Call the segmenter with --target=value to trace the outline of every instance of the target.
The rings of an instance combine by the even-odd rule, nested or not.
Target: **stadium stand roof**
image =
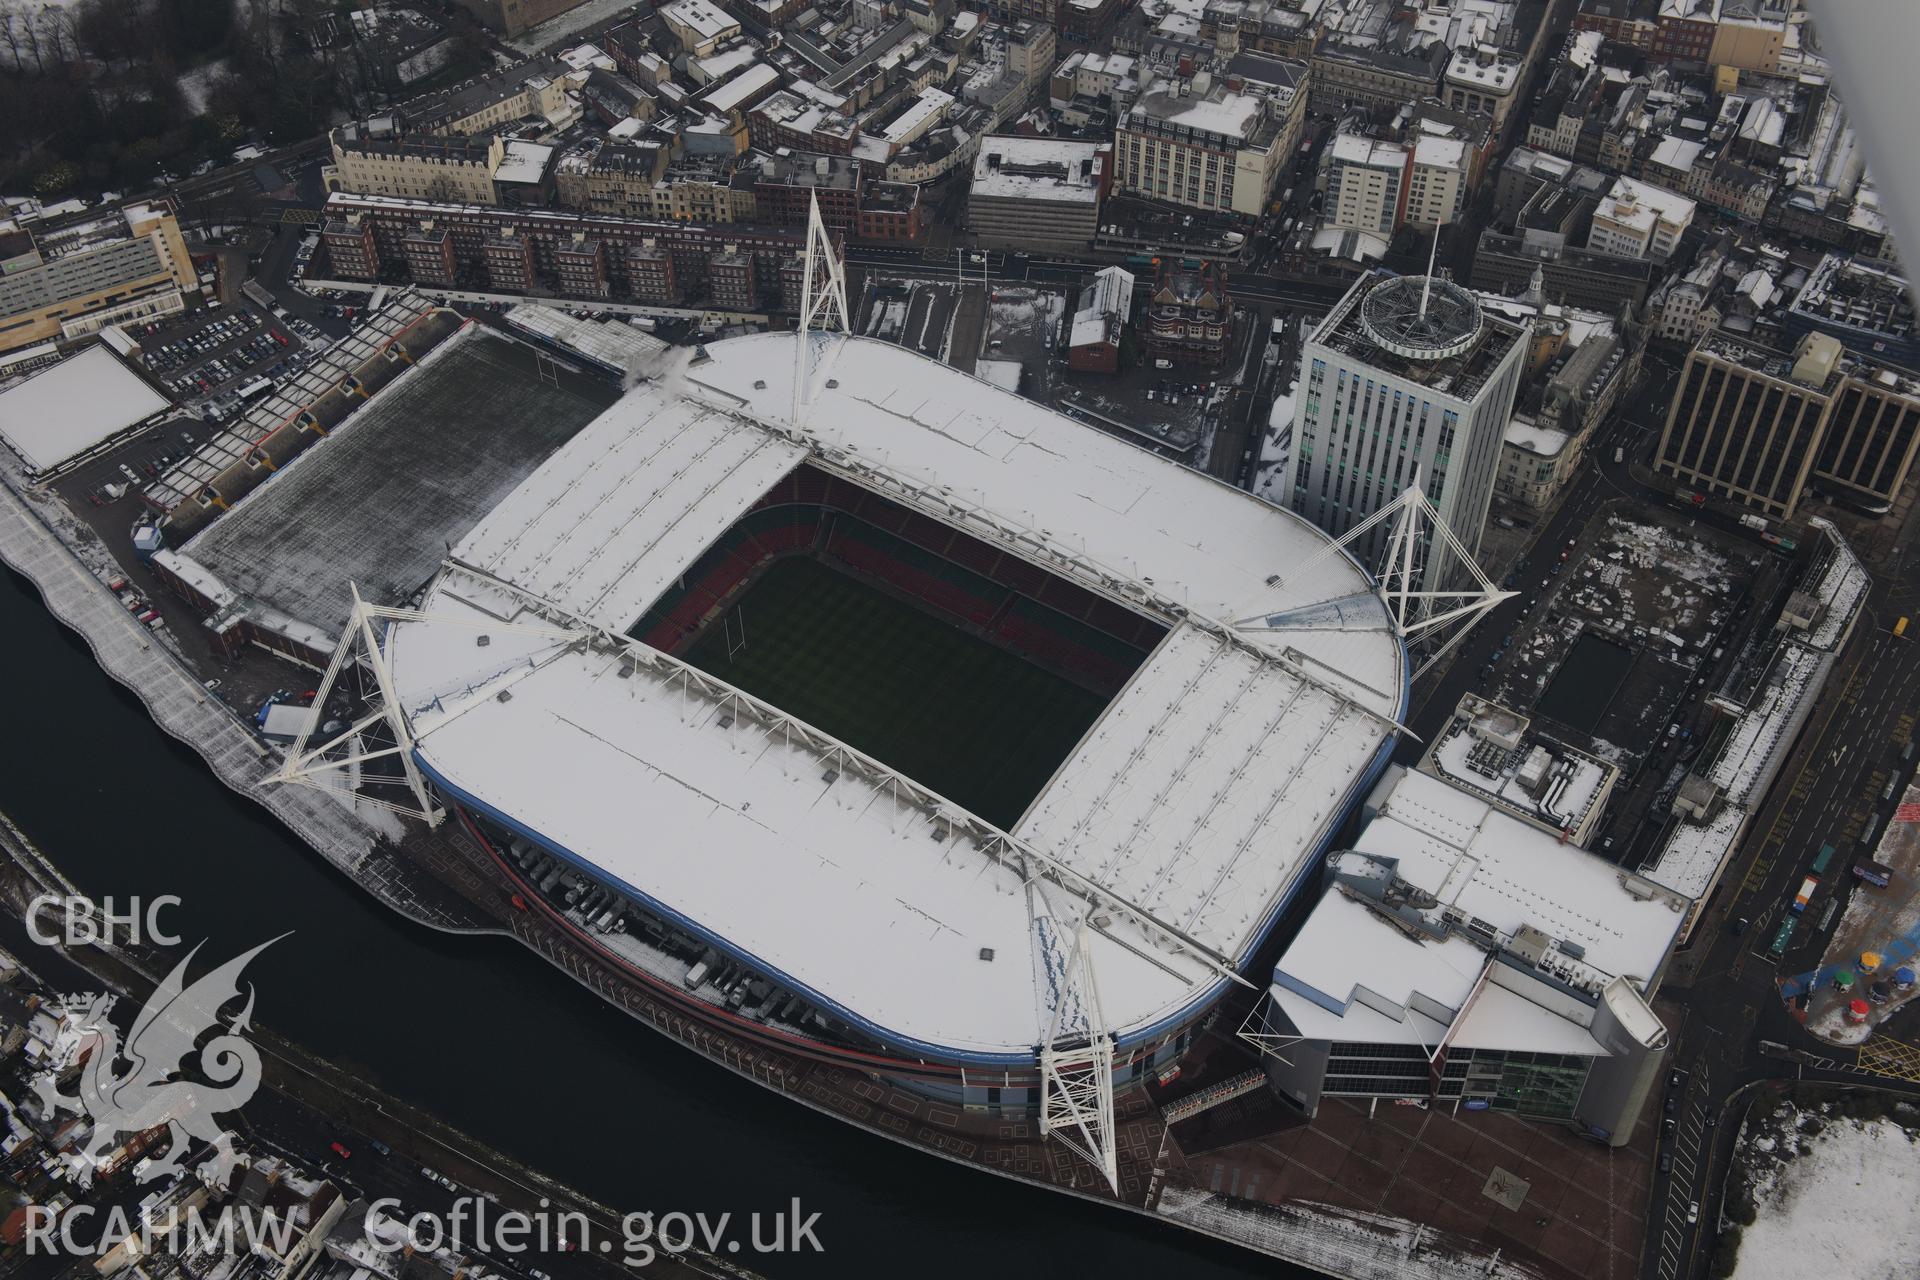
[[[334,635],[351,612],[350,581],[367,598],[389,604],[405,600],[436,572],[447,548],[608,403],[611,393],[595,380],[568,373],[561,383],[536,377],[534,351],[516,339],[470,324],[379,393],[332,434],[293,460],[183,546],[172,562],[177,574],[202,569],[228,591]]]
[[[445,792],[583,866],[664,917],[730,950],[888,1045],[984,1063],[1032,1063],[1083,915],[1107,1020],[1121,1044],[1139,1042],[1204,1008],[1250,955],[1384,760],[1406,698],[1406,653],[1364,571],[1339,552],[1299,569],[1329,541],[1309,524],[1248,494],[905,349],[858,337],[814,335],[816,390],[796,423],[793,335],[760,334],[713,342],[660,381],[636,387],[559,451],[462,540],[414,620],[396,623],[389,649],[396,698],[409,720],[419,762]],[[870,761],[823,751],[817,732],[709,695],[716,682],[622,640],[667,588],[770,489],[803,461],[1164,623],[1170,630],[1008,833]],[[1238,633],[1223,621],[1256,612],[1284,619],[1275,629]]]

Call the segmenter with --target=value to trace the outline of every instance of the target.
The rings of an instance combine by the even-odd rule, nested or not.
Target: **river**
[[[101,672],[80,640],[50,616],[30,583],[0,569],[0,637],[15,745],[0,776],[0,808],[91,896],[180,895],[168,927],[221,959],[290,929],[251,966],[260,1021],[500,1150],[622,1211],[773,1212],[797,1196],[818,1221],[824,1254],[752,1259],[767,1277],[1164,1275],[1192,1278],[1315,1275],[1171,1227],[955,1165],[841,1124],[753,1085],[619,1013],[512,940],[440,936],[381,907],[256,807],[219,784],[196,756],[156,728],[135,698]]]

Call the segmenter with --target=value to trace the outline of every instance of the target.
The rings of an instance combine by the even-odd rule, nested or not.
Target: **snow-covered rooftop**
[[[1145,118],[1234,140],[1244,144],[1252,144],[1268,119],[1264,101],[1255,93],[1230,91],[1218,82],[1203,92],[1181,93],[1176,81],[1163,79],[1157,82],[1136,101],[1131,110]]]
[[[712,38],[738,27],[738,23],[710,0],[676,0],[661,11],[668,18],[686,26],[702,38]]]
[[[1521,70],[1521,62],[1511,54],[1484,45],[1469,49],[1456,49],[1449,61],[1444,77],[1451,83],[1471,85],[1484,90],[1504,94],[1514,87]]]
[[[423,608],[445,620],[398,624],[392,666],[424,767],[443,784],[891,1044],[929,1046],[988,1061],[1027,1061],[1046,1028],[1064,940],[1092,900],[1107,920],[1091,935],[1105,1015],[1123,1041],[1175,1023],[1218,992],[1218,962],[1244,963],[1378,764],[1405,696],[1405,655],[1361,569],[1338,552],[1301,568],[1328,540],[1297,516],[897,345],[816,334],[816,386],[801,422],[793,421],[793,336],[765,333],[713,342],[683,370],[633,390],[558,452],[462,540]],[[1060,874],[1039,882],[982,849],[992,830],[951,803],[892,789],[880,770],[827,770],[819,752],[691,692],[672,660],[618,640],[725,530],[802,461],[869,489],[1164,622],[1170,631],[1011,830],[1013,840]],[[1236,632],[1229,621],[1275,614],[1273,629]]]
[[[1657,145],[1650,158],[1649,163],[1678,171],[1689,171],[1704,149],[1705,144],[1698,140],[1683,138],[1666,134]]]
[[[630,378],[654,373],[666,358],[669,344],[622,321],[600,321],[581,319],[561,310],[534,303],[521,303],[508,308],[502,318],[512,327],[583,356],[605,369]]]
[[[1018,198],[1093,204],[1099,200],[1099,175],[1094,162],[1100,146],[1095,142],[999,135],[983,138],[974,162],[970,196],[977,198]]]
[[[1458,925],[1437,937],[1420,936],[1386,919],[1361,899],[1335,887],[1324,895],[1276,966],[1273,995],[1301,1035],[1321,1039],[1438,1045],[1450,1026],[1456,1046],[1594,1054],[1602,1052],[1583,1024],[1481,979],[1492,945],[1517,946],[1516,937],[1528,926],[1551,941],[1551,967],[1598,1000],[1616,978],[1638,993],[1648,990],[1684,920],[1685,900],[1495,808],[1490,802],[1423,772],[1401,773],[1353,847],[1358,853],[1393,863],[1393,876],[1432,897],[1431,911],[1453,910],[1458,919],[1482,922],[1491,931],[1477,938]],[[1343,871],[1362,865],[1342,854]]]
[[[0,394],[0,437],[32,473],[44,472],[86,452],[167,408],[169,402],[128,368],[106,346],[93,346],[78,355],[46,368]]]
[[[1107,267],[1096,273],[1093,282],[1082,293],[1080,306],[1073,318],[1070,345],[1074,347],[1118,339],[1118,328],[1130,318],[1135,281],[1134,275],[1121,267]]]
[[[1583,947],[1585,964],[1609,977],[1626,977],[1642,989],[1654,976],[1681,924],[1683,903],[1635,875],[1498,810],[1491,803],[1429,775],[1410,771],[1400,779],[1377,817],[1367,825],[1353,847],[1360,852],[1398,860],[1397,875],[1470,915],[1488,921],[1504,937],[1529,924],[1555,939]]]
[[[502,158],[493,175],[496,181],[512,183],[538,183],[546,172],[555,150],[553,146],[514,138],[505,143]]]
[[[1398,142],[1376,140],[1358,132],[1342,132],[1336,135],[1331,148],[1333,159],[1338,163],[1399,169],[1405,165],[1406,147]]]
[[[757,95],[777,85],[780,79],[780,72],[769,64],[755,63],[708,92],[706,100],[711,107],[723,113],[740,109]]]
[[[1509,422],[1503,434],[1503,442],[1525,449],[1542,457],[1555,457],[1565,448],[1570,438],[1568,433],[1556,429],[1540,427],[1533,419],[1517,414]]]
[[[1466,144],[1462,139],[1445,137],[1424,133],[1416,142],[1414,159],[1416,164],[1427,167],[1464,171],[1466,167]]]
[[[181,547],[181,557],[204,568],[238,598],[316,627],[324,650],[350,612],[350,580],[369,599],[382,603],[402,602],[435,572],[450,542],[459,538],[607,402],[605,386],[568,374],[562,386],[536,376],[533,351],[514,339],[472,324],[427,354],[327,436],[286,464]]]
[[[1641,182],[1623,175],[1616,178],[1607,196],[1600,204],[1598,214],[1623,225],[1632,226],[1641,231],[1651,231],[1655,219],[1683,227],[1691,221],[1696,208],[1696,201],[1657,185]]]

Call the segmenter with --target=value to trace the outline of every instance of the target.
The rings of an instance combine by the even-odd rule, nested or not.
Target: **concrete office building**
[[[51,340],[84,336],[109,323],[173,313],[185,308],[184,294],[197,288],[197,277],[174,215],[164,204],[137,203],[55,227],[30,230],[0,219],[0,352]]]
[[[1871,509],[1885,510],[1904,485],[1920,443],[1920,383],[1886,369],[1847,361],[1838,340],[1822,332],[1806,335],[1790,355],[1716,331],[1692,350],[1676,389],[1655,459],[1656,469],[1714,495],[1726,497],[1783,520],[1793,517],[1810,482]]]
[[[1360,279],[1312,333],[1303,351],[1305,378],[1295,413],[1295,471],[1290,508],[1334,536],[1343,534],[1394,498],[1418,477],[1442,518],[1470,551],[1477,549],[1527,352],[1526,330],[1519,324],[1484,313],[1473,294],[1448,280],[1375,271]],[[1373,563],[1384,547],[1387,531],[1382,525],[1352,549],[1364,563]],[[1450,559],[1427,559],[1424,581],[1430,588],[1446,581],[1461,567]]]
[[[974,162],[967,206],[967,224],[983,247],[1073,253],[1085,251],[1096,234],[1104,181],[1101,145],[1092,142],[1011,136],[990,136],[982,141]]]

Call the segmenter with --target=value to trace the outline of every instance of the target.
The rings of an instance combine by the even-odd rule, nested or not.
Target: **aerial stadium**
[[[807,329],[709,342],[661,379],[637,385],[557,451],[459,542],[414,608],[359,606],[328,681],[355,672],[370,711],[349,731],[301,738],[286,776],[352,755],[357,771],[400,770],[431,819],[452,821],[487,848],[527,909],[542,911],[698,1018],[788,1053],[840,1062],[975,1110],[1034,1115],[1112,1177],[1111,1096],[1176,1061],[1234,983],[1266,986],[1252,961],[1390,755],[1411,675],[1402,631],[1377,584],[1342,548],[1295,515],[1061,414],[890,343]]]

